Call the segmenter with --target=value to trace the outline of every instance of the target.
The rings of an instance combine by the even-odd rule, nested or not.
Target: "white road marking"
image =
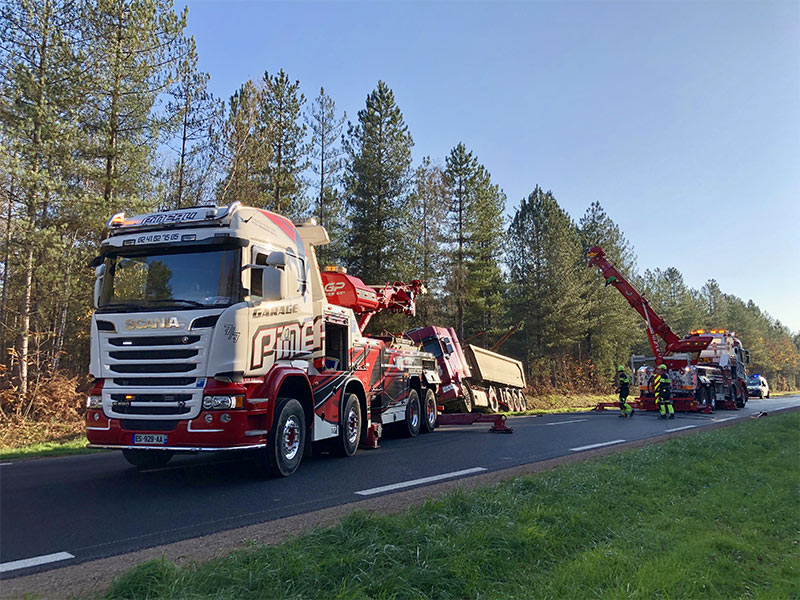
[[[56,553],[45,555],[3,563],[0,563],[0,573],[7,572],[40,565],[74,558],[74,555],[67,552],[60,552]]]
[[[14,463],[0,463],[0,466],[7,466],[12,464]]]
[[[627,440],[621,439],[595,444],[573,448],[570,449],[571,451],[576,452],[582,451],[615,444],[626,442]]]
[[[719,423],[719,422],[723,422],[735,419],[737,417],[726,417],[728,418],[718,419],[712,419],[713,421]]]
[[[578,419],[574,420],[571,420],[558,422],[550,423],[546,423],[548,426],[565,424],[583,422],[589,420],[587,419]]]
[[[674,432],[698,427],[695,425],[686,425],[688,426],[678,427],[679,428],[666,429],[667,432]]]
[[[365,496],[422,484],[461,476],[486,471],[487,468],[477,467],[459,471],[447,473],[408,481],[359,491],[354,493]]]

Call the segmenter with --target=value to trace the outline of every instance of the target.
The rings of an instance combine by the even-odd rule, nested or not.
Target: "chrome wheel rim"
[[[436,408],[435,401],[431,400],[426,403],[426,409],[427,419],[430,424],[434,424],[436,419]]]
[[[292,460],[298,453],[300,446],[300,441],[301,435],[299,422],[295,416],[291,415],[284,424],[282,439],[283,453],[284,457],[288,460]]]
[[[419,412],[415,403],[409,403],[409,409],[410,423],[413,428],[417,428],[419,421]]]
[[[346,422],[346,433],[347,439],[350,444],[354,444],[357,439],[360,426],[358,413],[355,408],[351,408],[347,415]]]

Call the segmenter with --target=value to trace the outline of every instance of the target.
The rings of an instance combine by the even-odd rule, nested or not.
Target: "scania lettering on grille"
[[[125,322],[125,327],[127,330],[148,329],[156,329],[179,328],[181,327],[177,317],[165,317],[167,318],[139,319],[127,319]]]

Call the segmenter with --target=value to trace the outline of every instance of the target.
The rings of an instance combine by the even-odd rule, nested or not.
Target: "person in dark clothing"
[[[617,382],[617,391],[619,395],[620,418],[632,417],[635,411],[627,402],[630,391],[630,378],[625,372],[625,367],[621,365],[618,367]]]

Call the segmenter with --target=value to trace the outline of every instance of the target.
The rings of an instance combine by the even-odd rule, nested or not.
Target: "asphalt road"
[[[177,456],[166,467],[140,472],[129,466],[119,452],[0,463],[0,578],[7,579],[50,569],[347,503],[397,490],[558,457],[595,448],[658,436],[671,431],[700,428],[722,421],[747,418],[760,411],[775,411],[800,405],[800,395],[764,400],[751,400],[742,411],[719,411],[712,415],[678,414],[674,420],[659,420],[655,413],[638,413],[631,419],[620,419],[616,411],[511,418],[508,422],[514,429],[513,435],[487,434],[488,424],[440,427],[436,432],[413,439],[386,436],[378,450],[361,450],[353,457],[345,459],[323,455],[304,461],[297,474],[285,479],[261,479],[254,472],[254,465],[240,454]]]

